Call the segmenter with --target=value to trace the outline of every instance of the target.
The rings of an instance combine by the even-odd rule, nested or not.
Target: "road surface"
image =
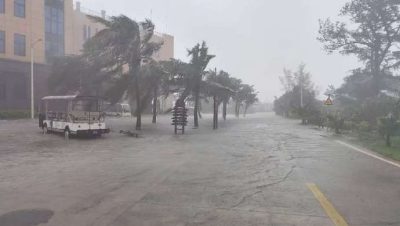
[[[66,226],[187,225],[225,225],[229,226],[264,225],[279,226],[294,225],[307,226],[344,225],[373,226],[400,225],[400,168],[359,152],[337,141],[325,132],[312,127],[300,126],[297,121],[283,119],[272,114],[255,114],[243,119],[228,118],[227,122],[221,122],[219,131],[212,131],[211,118],[202,119],[200,130],[188,129],[187,135],[175,136],[167,116],[161,117],[159,125],[150,125],[150,118],[145,118],[143,137],[138,139],[121,135],[115,132],[100,139],[72,139],[68,141],[57,135],[42,135],[31,121],[0,121],[0,226],[36,226],[43,225]],[[125,119],[109,121],[114,131],[133,128],[133,120]]]

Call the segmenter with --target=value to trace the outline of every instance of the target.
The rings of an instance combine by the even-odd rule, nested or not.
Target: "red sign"
[[[323,103],[328,106],[334,105],[333,104],[333,102],[330,96],[328,96],[327,100]]]

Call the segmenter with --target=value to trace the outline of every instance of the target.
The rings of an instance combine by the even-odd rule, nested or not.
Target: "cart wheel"
[[[67,127],[64,131],[64,134],[65,140],[69,140],[70,136],[70,131]]]
[[[47,124],[44,124],[44,127],[43,125],[42,130],[43,134],[48,134],[49,133],[48,129]]]

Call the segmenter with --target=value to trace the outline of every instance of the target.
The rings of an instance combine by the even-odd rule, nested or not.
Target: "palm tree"
[[[243,84],[239,92],[240,100],[242,101],[241,105],[244,107],[243,114],[244,118],[246,115],[247,111],[249,107],[258,101],[257,97],[257,93],[255,91],[254,86]]]
[[[235,110],[235,116],[238,117],[239,117],[240,109],[241,105],[243,100],[242,101],[242,96],[240,92],[242,88],[243,85],[241,79],[231,78],[231,82],[233,89],[235,92],[234,96],[232,97],[235,103],[235,107],[234,112]]]
[[[126,94],[131,105],[135,102],[136,106],[135,114],[137,119],[136,124],[136,130],[141,130],[141,114],[144,108],[142,107],[143,99],[147,97],[141,91],[141,67],[143,60],[147,60],[152,56],[154,52],[160,49],[162,43],[155,43],[150,41],[154,33],[154,24],[149,20],[139,23],[123,15],[116,17],[111,17],[110,21],[100,17],[88,16],[93,20],[104,25],[106,27],[85,44],[84,53],[89,59],[101,58],[108,59],[115,61],[113,67],[126,68],[122,73],[114,75],[111,87],[109,93],[114,94],[115,98],[119,100]],[[105,69],[111,66],[106,64]]]
[[[168,73],[163,69],[163,65],[166,62],[157,62],[153,60],[146,64],[142,67],[143,83],[142,88],[143,86],[143,91],[145,98],[141,100],[145,105],[150,102],[150,99],[152,99],[152,110],[153,116],[152,123],[157,123],[157,114],[158,110],[157,107],[158,101],[158,97],[162,95],[167,96],[169,93],[169,80]]]
[[[53,61],[51,66],[52,70],[48,82],[50,94],[63,95],[70,93],[78,93],[82,95],[106,96],[105,90],[108,88],[114,74],[118,73],[119,69],[118,67],[112,67],[114,63],[104,59],[96,59],[89,62],[83,55],[73,55],[69,56],[65,56],[57,58]],[[112,99],[111,95],[109,99]]]
[[[222,113],[223,119],[226,120],[227,112],[227,106],[230,100],[234,95],[235,93],[234,88],[235,88],[233,83],[231,82],[233,81],[229,74],[230,73],[228,73],[224,71],[220,71],[218,75],[218,83],[219,83],[225,87],[227,87],[229,90],[221,93],[221,101],[223,106]]]
[[[243,116],[246,116],[247,111],[249,107],[258,101],[257,96],[257,94],[254,89],[254,86],[249,85],[245,84],[242,84],[240,80],[234,80],[234,86],[236,91],[236,95],[234,96],[235,104],[235,113],[236,117],[239,117],[241,107],[244,107]]]
[[[257,94],[253,91],[253,92],[252,92],[247,95],[245,100],[244,101],[244,105],[245,107],[244,112],[244,116],[246,116],[248,108],[254,104],[258,102]]]
[[[66,56],[61,58],[57,58],[53,61],[51,66],[52,70],[50,76],[48,80],[49,90],[51,94],[60,94],[64,95],[70,93],[74,93],[80,90],[84,90],[90,93],[90,88],[85,86],[88,84],[94,85],[94,82],[86,82],[87,80],[91,80],[90,77],[98,72],[90,69],[93,69],[79,56]]]
[[[179,93],[179,101],[185,101],[192,92],[193,88],[193,73],[194,75],[192,65],[185,62],[176,59],[172,59],[168,61],[161,62],[163,70],[168,76],[168,81],[163,85],[168,85],[168,88],[163,90],[170,90],[164,94],[175,93]]]
[[[214,55],[208,55],[208,48],[204,40],[201,45],[199,43],[190,50],[188,50],[188,55],[191,56],[191,62],[193,76],[192,79],[193,85],[189,88],[192,88],[192,93],[194,100],[194,126],[196,129],[199,125],[198,120],[200,97],[201,86],[204,76],[204,72],[211,59],[215,57]]]
[[[221,70],[218,74],[216,69],[214,70],[210,70],[207,74],[207,78],[203,86],[203,92],[207,94],[207,96],[212,97],[213,99],[213,113],[214,111],[213,118],[213,127],[214,129],[218,129],[218,112],[220,104],[228,98],[229,101],[230,96],[235,92],[228,86],[230,85],[226,83],[227,74],[229,76],[226,72],[222,71]]]

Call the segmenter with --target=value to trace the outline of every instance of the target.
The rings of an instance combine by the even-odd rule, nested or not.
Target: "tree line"
[[[132,113],[136,118],[136,129],[140,131],[142,122],[141,116],[146,108],[152,105],[153,117],[153,123],[157,122],[157,103],[159,97],[166,97],[172,94],[179,94],[179,101],[192,101],[194,105],[194,126],[198,128],[201,108],[201,100],[212,98],[216,109],[223,105],[222,119],[226,119],[228,103],[233,102],[235,106],[235,112],[238,117],[241,110],[246,112],[249,107],[258,101],[256,92],[253,86],[245,84],[239,79],[234,78],[228,72],[207,69],[210,62],[216,56],[209,53],[209,49],[205,41],[187,50],[190,61],[186,62],[178,59],[171,59],[167,61],[156,61],[152,57],[162,46],[163,42],[154,42],[152,38],[154,34],[155,25],[149,20],[138,22],[126,16],[122,15],[112,17],[106,20],[100,17],[89,16],[91,20],[104,25],[105,29],[100,31],[85,43],[82,54],[74,56],[67,56],[54,60],[52,74],[49,79],[50,91],[54,94],[64,94],[78,91],[82,95],[93,95],[102,97],[112,104],[125,100],[131,105]],[[218,117],[218,111],[214,112],[214,125]]]
[[[344,55],[356,56],[362,66],[358,68],[354,68],[344,80],[344,84],[337,88],[332,86],[324,93],[334,99],[334,106],[324,107],[321,101],[316,104],[310,104],[316,101],[314,88],[305,86],[306,102],[303,107],[299,107],[296,87],[299,83],[298,79],[290,84],[284,83],[286,91],[284,95],[275,100],[275,110],[278,114],[304,118],[308,117],[319,123],[324,121],[339,133],[343,130],[348,130],[380,136],[385,139],[387,146],[391,146],[391,137],[400,135],[400,78],[397,73],[400,66],[400,2],[391,0],[351,0],[342,7],[339,15],[343,20],[334,21],[330,19],[320,20],[320,27],[318,40],[323,44],[324,50],[328,53],[338,53]]]

